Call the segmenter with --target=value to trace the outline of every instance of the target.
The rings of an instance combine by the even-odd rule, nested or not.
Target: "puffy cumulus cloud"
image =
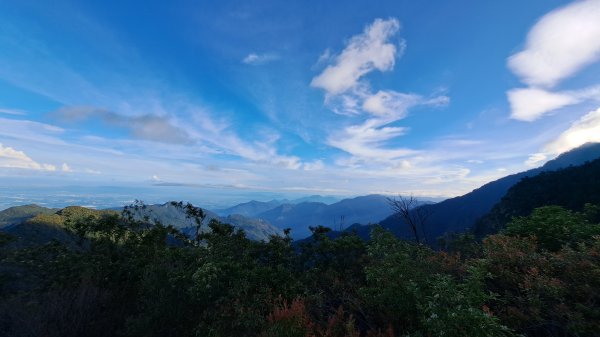
[[[580,102],[579,98],[573,95],[562,93],[553,93],[541,89],[531,88],[523,88],[519,89],[514,89],[507,92],[508,99],[511,107],[511,118],[523,121],[533,121],[539,118],[545,114],[560,108]]]
[[[7,168],[29,169],[43,171],[56,171],[56,166],[49,164],[41,164],[35,161],[27,155],[22,151],[16,150],[10,147],[5,147],[0,142],[0,167]]]
[[[75,122],[93,118],[98,118],[110,125],[124,128],[130,130],[132,136],[139,139],[147,140],[164,143],[177,144],[183,144],[190,143],[191,139],[187,131],[175,125],[172,120],[166,117],[148,114],[135,116],[125,116],[106,109],[84,106],[64,106],[53,114],[62,120]]]
[[[550,143],[545,147],[545,151],[552,154],[559,154],[570,150],[589,142],[600,142],[600,107],[596,110],[588,113],[576,121],[555,140]]]
[[[398,20],[394,18],[386,19],[377,19],[371,24],[366,27],[362,33],[351,38],[345,48],[339,55],[335,57],[333,63],[325,68],[322,73],[312,79],[311,84],[312,87],[324,89],[330,95],[337,95],[345,92],[355,87],[362,76],[374,70],[387,71],[393,68],[397,54],[403,50],[403,44],[398,46],[389,42],[389,39],[395,35],[400,29],[400,24]]]
[[[600,59],[600,0],[588,0],[584,1],[577,1],[548,13],[539,20],[529,32],[524,50],[513,55],[508,60],[508,67],[525,82],[530,85],[551,87],[555,85],[561,80],[574,74],[586,66]]]
[[[275,61],[279,59],[279,55],[272,53],[265,53],[263,54],[251,53],[242,59],[242,63],[250,65],[260,65]]]

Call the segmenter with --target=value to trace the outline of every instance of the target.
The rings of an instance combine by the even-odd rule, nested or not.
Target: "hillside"
[[[512,217],[528,215],[536,208],[546,205],[557,205],[575,211],[580,211],[586,203],[600,205],[600,158],[580,166],[572,166],[557,171],[545,172],[533,177],[525,178],[511,188],[498,204],[493,207],[491,211],[475,224],[474,233],[479,237],[496,232],[505,227]]]
[[[146,216],[148,217],[150,221],[159,222],[165,225],[171,225],[185,233],[189,234],[195,231],[195,224],[194,220],[188,217],[183,209],[175,206],[170,202],[154,205],[145,205],[135,214],[139,220]],[[247,237],[253,240],[268,240],[271,235],[283,235],[282,231],[275,227],[265,220],[251,218],[240,215],[231,215],[223,217],[209,210],[203,209],[206,215],[204,223],[208,223],[212,218],[232,225],[237,228],[242,229],[246,232]],[[203,229],[208,229],[204,225]]]
[[[4,210],[0,211],[0,229],[6,227],[13,225],[18,224],[39,214],[51,214],[55,213],[58,209],[54,209],[46,208],[33,204],[31,205],[27,205],[11,207]]]
[[[73,246],[75,242],[73,235],[65,230],[65,221],[68,217],[72,220],[93,218],[91,219],[97,219],[104,215],[118,214],[118,212],[107,210],[97,210],[76,206],[70,206],[59,210],[46,208],[35,205],[29,205],[25,206],[19,206],[0,212],[0,216],[4,215],[9,212],[13,214],[28,214],[32,215],[21,221],[5,227],[0,230],[17,239],[11,242],[9,246],[16,247],[20,247],[44,244],[53,241],[57,241],[69,246]]]
[[[34,205],[12,207],[0,212],[1,225],[0,230],[19,239],[13,245],[23,246],[48,242],[54,239],[68,243],[72,238],[64,229],[64,222],[67,215],[75,218],[92,216],[97,217],[103,214],[120,214],[115,210],[95,210],[77,206],[70,206],[60,210],[46,208]],[[146,205],[135,215],[141,220],[146,215],[151,222],[158,221],[165,225],[172,225],[188,235],[195,232],[193,220],[187,217],[183,209],[175,207],[170,202],[162,205]],[[221,217],[210,211],[205,210],[206,215],[205,224],[212,219],[216,219],[222,222],[230,224],[237,228],[242,229],[246,232],[247,237],[253,240],[268,240],[271,235],[283,235],[282,231],[263,220],[250,218],[239,215]]]

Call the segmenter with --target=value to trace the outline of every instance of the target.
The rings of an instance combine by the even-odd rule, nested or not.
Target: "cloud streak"
[[[78,122],[90,119],[97,118],[110,125],[128,129],[133,137],[140,139],[173,144],[189,144],[192,140],[186,131],[174,125],[170,118],[154,115],[147,114],[138,116],[124,116],[105,109],[83,106],[67,106],[61,108],[53,114],[61,120],[69,122]]]
[[[255,65],[253,66],[261,65],[275,61],[279,59],[279,55],[272,53],[256,54],[258,53],[251,53],[242,59],[242,63],[249,65]]]

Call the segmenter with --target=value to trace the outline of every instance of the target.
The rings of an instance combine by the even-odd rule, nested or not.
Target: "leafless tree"
[[[411,194],[410,196],[406,197],[400,196],[392,198],[388,198],[389,203],[396,216],[400,217],[408,225],[414,236],[417,243],[422,243],[421,238],[419,233],[423,233],[424,242],[427,243],[427,238],[425,234],[425,225],[430,214],[430,212],[425,208],[420,206],[420,201]]]

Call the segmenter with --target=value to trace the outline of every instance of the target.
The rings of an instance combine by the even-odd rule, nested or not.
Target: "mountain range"
[[[285,199],[266,201],[267,202],[253,200],[248,202],[241,203],[224,209],[217,209],[213,211],[221,216],[237,214],[249,217],[254,217],[261,213],[268,211],[282,205],[286,205],[287,204],[292,205],[309,202],[329,205],[340,201],[341,198],[333,196],[312,195],[291,200]]]
[[[422,237],[425,237],[428,243],[435,246],[437,238],[449,232],[462,232],[473,229],[478,220],[490,212],[495,205],[506,195],[510,188],[525,178],[537,176],[542,173],[582,165],[590,161],[600,158],[600,143],[589,143],[562,154],[538,168],[510,175],[484,185],[462,196],[451,198],[435,204],[427,204],[417,207],[422,211],[429,215],[425,224],[420,233]],[[403,238],[412,239],[413,237],[408,227],[398,215],[391,215],[378,222],[382,227]],[[351,226],[345,231],[353,231],[367,239],[373,226]],[[332,236],[338,235],[332,232]]]
[[[367,195],[339,201],[330,205],[314,202],[305,202],[297,204],[284,204],[267,211],[257,214],[256,217],[266,220],[275,226],[281,229],[290,228],[292,238],[297,239],[308,237],[311,233],[309,227],[325,226],[341,230],[352,224],[357,223],[366,224],[373,223],[392,214],[392,210],[389,204],[387,197],[380,195]]]
[[[435,245],[436,239],[446,233],[461,232],[475,228],[485,234],[502,226],[514,215],[524,215],[536,205],[552,203],[568,206],[574,202],[580,209],[584,201],[595,202],[592,197],[598,185],[598,172],[594,171],[600,164],[592,161],[600,157],[600,142],[585,145],[560,155],[541,167],[508,176],[486,184],[464,195],[435,203],[422,202],[416,209],[429,215],[426,223],[419,229],[429,244]],[[282,235],[284,229],[291,228],[291,237],[297,240],[311,236],[310,226],[326,226],[338,231],[354,231],[363,237],[368,237],[373,224],[377,223],[400,237],[412,239],[412,234],[401,218],[393,214],[387,197],[380,195],[368,195],[339,201],[329,204],[321,202],[296,200],[295,203],[285,200],[265,202],[252,201],[214,212],[205,209],[206,220],[215,219],[244,230],[249,238],[256,240],[266,240],[272,235]],[[44,238],[42,226],[49,218],[52,232],[58,229],[56,217],[66,210],[53,209],[32,205],[9,208],[0,212],[0,230]],[[186,233],[193,233],[195,226],[193,220],[188,218],[183,210],[169,203],[144,206],[136,216],[172,225]],[[332,201],[332,197],[311,196],[304,200],[327,200]]]

